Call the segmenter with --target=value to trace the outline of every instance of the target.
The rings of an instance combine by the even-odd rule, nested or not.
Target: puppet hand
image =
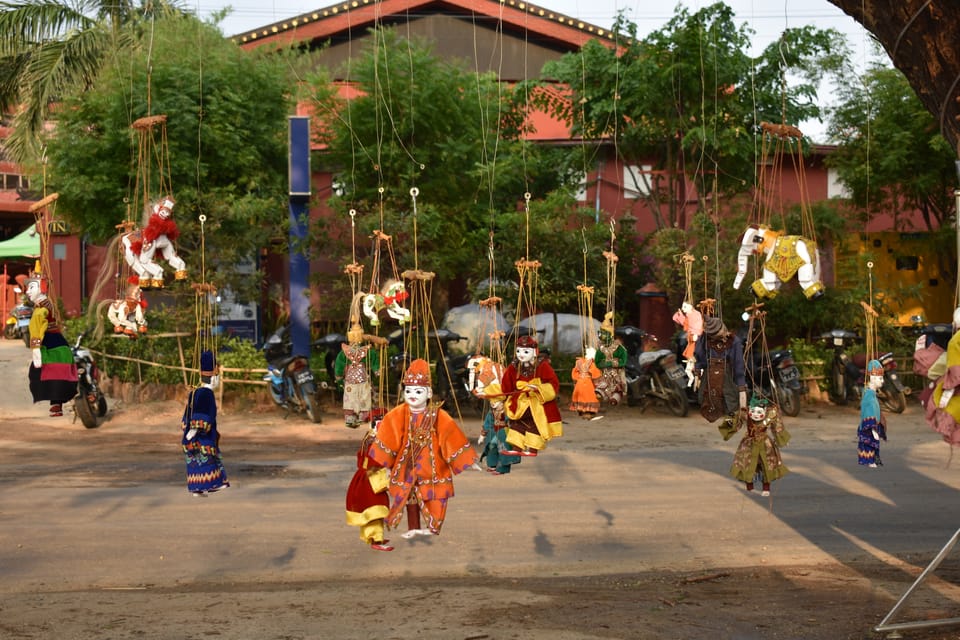
[[[941,409],[945,409],[947,405],[951,399],[954,393],[954,389],[943,389],[940,400],[938,406]]]
[[[485,440],[485,437],[482,433],[477,440],[477,444],[478,446],[482,446],[483,445]]]
[[[747,407],[747,396],[746,391],[739,391],[739,408],[744,411]]]
[[[32,348],[32,363],[34,367],[39,369],[42,365],[41,350],[38,348]]]
[[[478,463],[474,462],[469,468],[475,470],[480,471],[484,470],[482,468]]]

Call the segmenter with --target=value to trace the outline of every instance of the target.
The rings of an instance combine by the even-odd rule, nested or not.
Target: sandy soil
[[[794,437],[784,456],[794,472],[778,484],[772,500],[749,494],[725,475],[734,447],[694,412],[685,419],[625,406],[610,410],[602,421],[588,423],[567,415],[566,435],[538,460],[525,461],[511,476],[462,475],[447,525],[438,540],[400,544],[390,555],[366,550],[343,520],[342,491],[350,476],[359,433],[345,428],[331,403],[321,426],[283,415],[270,406],[226,405],[221,419],[227,465],[236,486],[203,502],[184,496],[176,424],[182,408],[171,402],[132,406],[112,399],[109,420],[97,430],[84,430],[78,422],[50,420],[20,392],[19,353],[0,346],[0,381],[9,391],[0,409],[5,428],[0,438],[0,554],[0,637],[5,639],[146,638],[158,640],[209,637],[239,639],[386,638],[581,640],[591,638],[658,639],[731,638],[831,640],[882,637],[873,630],[949,537],[956,523],[948,512],[912,528],[906,521],[925,517],[889,511],[861,532],[848,522],[890,508],[870,492],[882,490],[893,504],[908,501],[896,492],[917,480],[934,510],[945,511],[956,503],[957,484],[946,464],[946,449],[926,428],[915,404],[893,420],[883,475],[858,481],[856,464],[848,465],[857,409],[812,405],[787,423]],[[960,602],[960,564],[949,557],[894,621],[953,618]],[[849,489],[851,504],[835,512],[815,500],[833,484]],[[917,639],[958,638],[960,626],[902,633]],[[859,541],[838,547],[831,529]],[[807,486],[804,482],[826,476],[851,479]],[[473,438],[479,431],[477,420],[464,421]]]

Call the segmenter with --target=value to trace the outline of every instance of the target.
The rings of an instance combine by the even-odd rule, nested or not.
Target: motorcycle
[[[100,420],[106,415],[108,408],[107,402],[99,383],[100,372],[88,348],[80,345],[84,334],[80,334],[75,343],[71,348],[77,370],[78,380],[77,394],[73,399],[75,417],[78,417],[86,428],[90,429],[100,427]]]
[[[5,324],[4,334],[7,339],[22,339],[27,347],[29,347],[30,338],[29,331],[29,325],[33,311],[33,306],[26,301],[22,301],[11,310]],[[15,288],[16,293],[20,293],[19,288]]]
[[[335,369],[335,364],[337,356],[342,352],[342,345],[348,342],[346,335],[338,333],[331,333],[325,335],[312,343],[312,347],[319,349],[324,351],[324,365],[326,373],[326,379],[319,385],[324,389],[334,389],[338,397],[342,397],[343,392],[342,383],[336,382]]]
[[[316,389],[314,376],[306,356],[292,354],[292,346],[287,327],[281,327],[264,342],[263,349],[267,363],[268,372],[262,379],[267,382],[271,398],[276,405],[290,412],[305,414],[309,420],[315,423],[320,422],[320,413],[315,404]]]
[[[834,356],[830,366],[828,381],[828,394],[831,401],[838,405],[844,405],[853,400],[859,400],[862,396],[867,361],[865,353],[857,353],[852,356],[846,353],[847,349],[863,340],[856,333],[842,329],[835,329],[821,334],[820,339],[833,347]],[[877,393],[878,400],[883,408],[893,413],[902,413],[906,407],[906,390],[896,370],[897,366],[892,352],[886,352],[877,357],[884,369],[884,383]]]
[[[755,350],[751,356],[745,356],[745,365],[748,388],[752,393],[773,399],[785,415],[793,417],[799,415],[801,408],[801,398],[803,387],[799,370],[795,363],[792,351],[788,349],[769,350],[767,356]]]
[[[627,385],[627,405],[632,406],[640,404],[644,406],[651,402],[658,405],[665,405],[674,416],[683,417],[688,414],[689,406],[686,389],[687,377],[685,371],[679,364],[675,353],[670,349],[657,349],[657,338],[639,328],[627,325],[616,328],[615,334],[624,345],[628,354],[625,370]]]
[[[745,350],[744,357],[745,377],[750,393],[771,399],[777,404],[783,414],[793,417],[799,415],[801,408],[801,396],[804,392],[800,372],[794,361],[792,349],[774,349],[770,350],[756,349]],[[740,336],[746,346],[748,343],[748,335],[750,328],[750,314],[745,312],[742,316],[744,323],[740,331]]]

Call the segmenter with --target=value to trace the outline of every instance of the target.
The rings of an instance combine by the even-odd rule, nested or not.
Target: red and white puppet
[[[685,362],[685,370],[688,380],[688,386],[692,386],[695,379],[694,372],[695,359],[694,354],[697,341],[703,333],[704,323],[702,314],[688,301],[684,301],[680,309],[673,314],[672,320],[682,327],[686,335],[687,342],[682,355]]]
[[[122,334],[132,338],[137,338],[139,334],[144,334],[148,331],[144,312],[148,303],[142,298],[137,276],[131,276],[127,285],[125,298],[117,300],[109,305],[107,311],[107,317],[113,325],[116,334]]]
[[[186,266],[184,262],[177,254],[174,244],[180,233],[177,225],[172,216],[172,211],[175,201],[168,196],[163,198],[155,204],[147,222],[141,233],[142,243],[139,248],[138,256],[141,264],[152,275],[151,286],[155,288],[163,288],[163,271],[156,266],[154,260],[157,250],[162,256],[174,270],[175,280],[183,280],[187,278]]]

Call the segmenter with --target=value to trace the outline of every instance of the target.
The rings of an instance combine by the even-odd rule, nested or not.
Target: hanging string
[[[865,341],[865,346],[866,360],[869,361],[876,358],[878,353],[877,342],[877,322],[878,314],[873,305],[874,300],[873,289],[873,269],[874,265],[873,261],[868,261],[866,266],[868,270],[868,302],[861,301],[861,305],[864,311]]]

